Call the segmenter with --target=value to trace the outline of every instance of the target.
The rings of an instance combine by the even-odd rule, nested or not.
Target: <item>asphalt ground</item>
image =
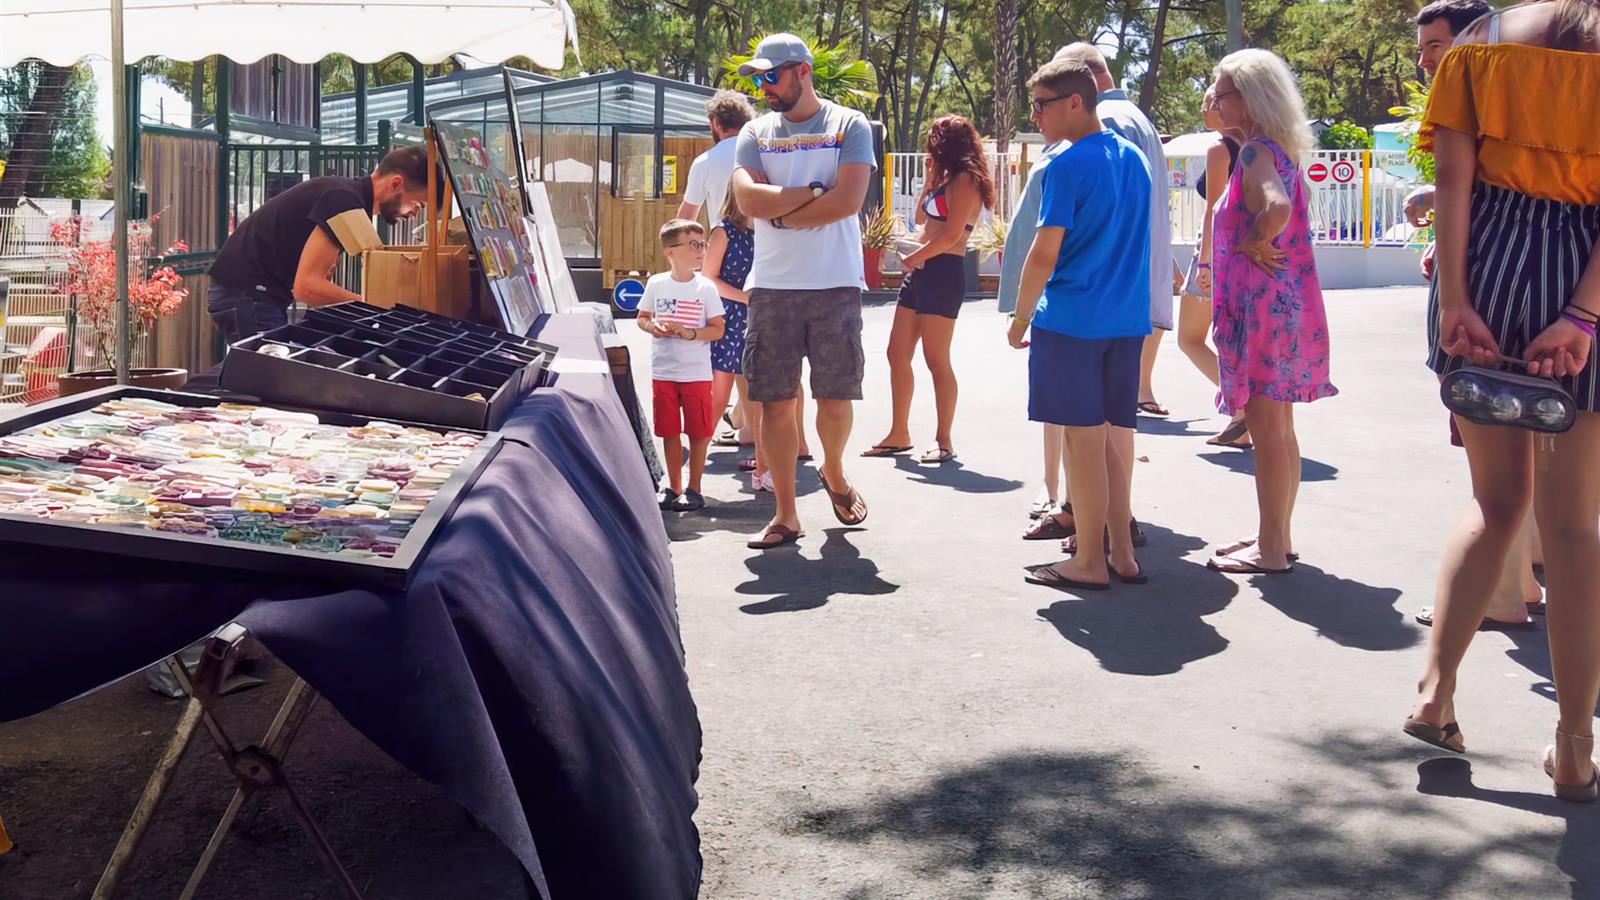
[[[1019,540],[1040,477],[1041,441],[1025,414],[1025,354],[1007,348],[992,301],[968,303],[957,326],[955,356],[963,393],[955,434],[958,462],[926,468],[909,460],[849,460],[849,472],[872,508],[863,528],[838,526],[808,464],[800,479],[807,536],[796,547],[756,554],[742,543],[770,517],[771,501],[732,473],[738,451],[716,450],[706,478],[707,511],[663,516],[673,545],[686,658],[705,733],[700,814],[707,898],[1539,898],[1600,896],[1600,810],[1554,801],[1538,761],[1556,720],[1543,631],[1480,634],[1465,663],[1457,708],[1471,754],[1454,758],[1400,735],[1427,640],[1410,616],[1432,602],[1440,546],[1467,499],[1465,459],[1450,444],[1433,377],[1422,365],[1424,293],[1407,289],[1329,294],[1335,382],[1343,393],[1296,411],[1306,470],[1294,532],[1303,560],[1291,576],[1226,576],[1203,568],[1212,546],[1251,533],[1255,517],[1250,455],[1203,445],[1220,426],[1209,387],[1168,338],[1156,369],[1157,394],[1173,416],[1141,420],[1134,506],[1151,540],[1140,556],[1152,582],[1079,596],[1023,583],[1023,567],[1060,558],[1053,545]],[[86,898],[180,709],[133,680],[0,730],[0,811],[19,849],[0,857],[0,899]],[[377,898],[521,897],[516,864],[450,800],[396,765],[323,705],[311,717],[289,767],[358,882]],[[124,897],[175,897],[227,800],[232,783],[203,737],[194,741]],[[266,801],[225,847],[201,898],[337,897],[280,800]],[[882,437],[889,411],[884,347],[893,308],[866,310],[867,399],[858,405],[852,453]],[[289,679],[268,664],[269,686],[228,701],[240,732],[263,731]],[[920,445],[932,443],[932,389],[921,370],[912,428]],[[648,338],[622,323],[647,387]]]

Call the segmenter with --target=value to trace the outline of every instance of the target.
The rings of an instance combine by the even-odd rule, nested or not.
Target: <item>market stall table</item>
[[[506,443],[439,533],[406,592],[347,590],[313,583],[285,584],[252,573],[0,544],[0,722],[30,715],[144,667],[235,620],[332,704],[351,725],[409,769],[442,787],[514,853],[543,897],[693,897],[702,867],[693,819],[701,734],[682,661],[670,557],[649,477],[612,384],[592,316],[547,316],[533,335],[561,349],[550,385],[527,398],[502,428]]]

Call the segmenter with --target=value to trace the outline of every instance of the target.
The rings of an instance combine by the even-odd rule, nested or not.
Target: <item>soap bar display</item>
[[[36,408],[0,426],[0,538],[193,562],[280,571],[295,577],[402,583],[432,532],[499,442],[496,436],[227,403],[199,395],[121,387],[81,395]]]
[[[441,426],[489,430],[498,429],[523,395],[540,385],[556,351],[552,346],[503,331],[402,306],[386,309],[355,301],[310,309],[301,321],[247,339],[229,348],[219,383],[230,391],[290,406],[396,418]]]

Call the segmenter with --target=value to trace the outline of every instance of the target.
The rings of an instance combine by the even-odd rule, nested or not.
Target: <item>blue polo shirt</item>
[[[1107,129],[1072,144],[1050,162],[1044,176],[1038,226],[1066,229],[1056,266],[1032,319],[1033,326],[1080,339],[1120,338],[1150,334],[1150,200],[1152,181],[1148,162],[1138,147]]]

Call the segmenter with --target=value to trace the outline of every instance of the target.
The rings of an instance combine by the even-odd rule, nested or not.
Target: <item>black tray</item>
[[[225,358],[219,384],[228,391],[260,398],[265,403],[406,420],[431,425],[489,431],[500,427],[523,395],[542,384],[557,348],[506,332],[402,306],[386,309],[356,301],[311,309],[302,321],[249,338],[232,346]],[[293,353],[287,357],[260,352],[268,344],[286,345]]]
[[[216,566],[269,573],[292,579],[405,588],[435,535],[499,449],[501,435],[490,432],[443,484],[391,558],[344,559],[315,552],[119,526],[59,521],[0,512],[0,541],[164,560],[182,564]],[[7,435],[95,407],[105,401],[127,397],[147,398],[187,407],[219,406],[226,401],[218,397],[142,387],[113,386],[44,403],[0,420],[0,435]],[[358,426],[383,417],[357,416],[318,412],[319,421],[333,425]],[[402,425],[430,426],[421,423],[386,419]]]

